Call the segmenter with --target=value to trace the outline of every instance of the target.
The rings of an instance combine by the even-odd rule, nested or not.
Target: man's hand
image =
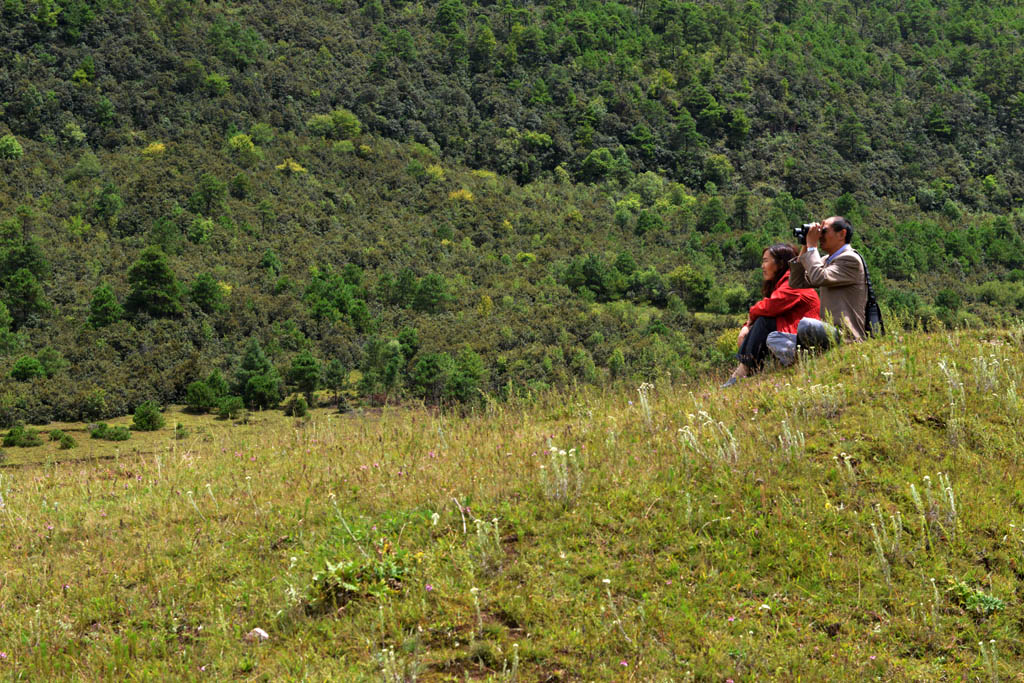
[[[737,347],[741,347],[745,339],[749,333],[749,326],[745,323],[739,332],[738,337]]]
[[[820,222],[815,224],[810,228],[808,229],[806,241],[805,250],[818,248],[821,234],[822,225]]]

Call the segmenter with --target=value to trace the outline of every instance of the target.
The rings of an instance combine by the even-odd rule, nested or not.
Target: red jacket
[[[770,317],[776,319],[776,331],[796,334],[799,321],[804,317],[820,319],[820,302],[817,292],[813,289],[796,289],[789,286],[789,272],[785,272],[778,281],[770,296],[762,299],[749,309],[748,325],[753,323],[758,317]]]

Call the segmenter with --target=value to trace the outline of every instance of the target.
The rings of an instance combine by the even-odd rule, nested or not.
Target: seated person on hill
[[[807,232],[806,242],[799,255],[789,263],[789,285],[800,290],[812,287],[819,288],[822,312],[831,322],[823,322],[817,315],[800,321],[795,332],[779,330],[768,335],[767,344],[773,355],[787,366],[794,362],[797,346],[807,349],[826,349],[844,339],[862,341],[866,336],[865,318],[868,290],[864,264],[862,258],[850,245],[853,232],[852,224],[842,216],[833,216],[820,223],[815,223]],[[818,253],[818,246],[827,254],[824,260]]]
[[[763,298],[750,308],[747,322],[740,331],[738,338],[738,365],[723,387],[732,386],[740,379],[760,369],[769,352],[767,341],[769,334],[777,331],[796,334],[798,321],[805,318],[818,318],[820,306],[817,293],[810,289],[795,289],[790,286],[789,262],[796,257],[795,247],[785,244],[776,244],[763,251],[761,267],[763,275],[762,292]]]

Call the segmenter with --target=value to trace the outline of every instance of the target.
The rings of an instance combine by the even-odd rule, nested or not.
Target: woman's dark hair
[[[780,243],[770,246],[765,250],[770,254],[776,265],[776,272],[774,277],[770,280],[765,280],[762,285],[762,295],[766,297],[770,296],[779,281],[789,271],[789,262],[795,258],[797,254],[796,250],[792,245]]]

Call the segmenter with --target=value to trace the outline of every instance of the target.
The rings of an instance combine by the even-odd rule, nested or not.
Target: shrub
[[[344,139],[350,139],[358,136],[361,132],[361,123],[357,116],[347,109],[342,108],[332,112],[331,117],[334,124],[335,134]]]
[[[298,396],[289,401],[285,409],[285,413],[287,416],[291,416],[299,418],[306,418],[309,414],[309,405],[304,397]]]
[[[23,148],[13,135],[8,134],[0,137],[0,159],[5,159],[16,160],[22,157],[23,153]]]
[[[187,386],[186,391],[186,403],[189,410],[193,412],[202,413],[208,412],[217,406],[218,398],[211,387],[205,381],[194,381]]]
[[[244,165],[250,165],[259,160],[263,155],[250,136],[243,133],[237,133],[230,138],[228,142],[228,146],[232,154]]]
[[[113,441],[124,441],[130,439],[130,432],[128,428],[123,426],[112,427],[104,423],[99,423],[90,433],[90,438],[95,439],[99,439]]]
[[[62,371],[68,368],[70,364],[64,357],[62,353],[52,347],[46,347],[37,354],[36,358],[43,367],[46,377],[49,378]]]
[[[87,321],[94,328],[104,327],[120,320],[124,314],[124,310],[109,284],[102,283],[94,291],[92,300],[90,304],[90,311]]]
[[[2,441],[4,447],[32,447],[42,445],[42,440],[36,432],[26,429],[22,424],[17,424],[12,427]]]
[[[325,137],[333,136],[334,130],[334,122],[330,114],[314,114],[307,122],[307,127],[312,134]]]
[[[321,613],[329,609],[336,609],[354,600],[361,598],[382,599],[393,592],[401,589],[406,573],[406,568],[403,553],[381,554],[375,558],[369,558],[359,563],[349,560],[343,560],[336,564],[327,561],[324,569],[314,574],[307,594],[307,612],[314,614]]]
[[[215,397],[219,399],[222,397],[227,396],[230,390],[227,382],[223,377],[220,371],[215,368],[208,377],[205,382],[213,392]]]
[[[16,361],[11,371],[10,376],[16,380],[21,381],[27,381],[37,377],[46,377],[45,369],[42,364],[35,357],[25,356]]]
[[[174,433],[174,438],[178,440],[184,439],[189,436],[189,430],[180,423],[177,423]]]
[[[349,140],[361,134],[361,123],[357,116],[349,110],[342,108],[327,114],[315,114],[306,122],[308,130],[315,135],[330,138]]]
[[[216,96],[223,96],[230,90],[230,83],[227,77],[217,73],[210,73],[205,79],[203,83],[203,88],[209,95]]]
[[[134,414],[132,428],[137,431],[155,431],[163,428],[165,424],[165,420],[160,411],[160,406],[154,401],[146,401],[138,406]]]
[[[218,403],[218,416],[222,419],[234,419],[238,417],[244,409],[244,402],[242,398],[238,396],[223,396]]]
[[[77,443],[73,437],[69,434],[63,433],[59,440],[59,445],[60,449],[65,450],[73,448],[77,446]]]

